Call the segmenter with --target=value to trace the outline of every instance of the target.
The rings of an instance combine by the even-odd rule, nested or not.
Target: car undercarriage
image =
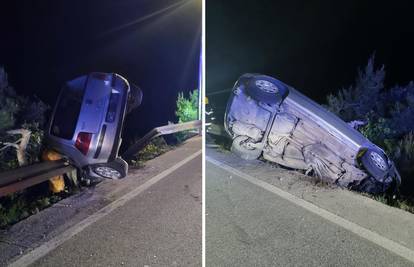
[[[352,189],[374,193],[379,193],[388,190],[392,184],[399,184],[400,177],[392,162],[381,149],[373,144],[350,126],[322,107],[304,96],[294,89],[268,76],[247,74],[241,77],[236,84],[228,104],[225,117],[225,128],[233,138],[232,151],[239,156],[247,160],[256,159],[261,156],[265,159],[283,166],[304,171],[308,174],[312,173],[320,178]],[[257,83],[258,79],[275,83],[274,89],[269,87],[263,88],[263,82]],[[280,93],[285,85],[285,96],[271,98],[273,94]],[[252,84],[251,79],[256,79],[256,84]],[[256,94],[261,90],[266,94]]]

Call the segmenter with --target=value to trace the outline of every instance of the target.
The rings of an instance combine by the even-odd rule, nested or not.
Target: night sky
[[[66,81],[93,71],[114,72],[121,74],[131,82],[140,86],[144,93],[143,105],[127,117],[126,135],[141,135],[154,127],[167,124],[168,121],[177,121],[174,114],[177,95],[180,91],[188,92],[198,87],[198,71],[201,37],[201,0],[121,0],[90,0],[86,1],[56,0],[33,0],[19,1],[11,0],[0,3],[0,65],[4,65],[9,75],[10,81],[18,93],[29,96],[34,94],[52,106],[62,85]]]
[[[336,1],[288,1],[270,0],[254,1],[216,0],[208,1],[206,13],[207,25],[206,31],[207,45],[206,49],[207,67],[206,89],[207,93],[232,87],[234,83],[242,73],[253,72],[271,75],[295,87],[319,102],[324,102],[327,93],[349,85],[354,81],[357,74],[357,67],[365,66],[370,55],[375,51],[377,63],[385,64],[387,73],[385,85],[405,84],[414,79],[414,21],[412,1],[364,1],[358,0]]]

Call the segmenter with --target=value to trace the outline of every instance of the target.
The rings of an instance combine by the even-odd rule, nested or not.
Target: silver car
[[[225,129],[232,138],[232,152],[247,160],[255,159],[262,155],[264,159],[271,161],[290,168],[304,170],[308,173],[313,173],[324,179],[328,179],[342,186],[361,191],[372,193],[380,193],[400,184],[401,178],[393,163],[387,156],[382,149],[372,143],[361,134],[339,118],[293,88],[274,78],[258,74],[244,74],[238,79],[233,88],[227,107],[225,115]]]
[[[142,100],[142,91],[135,86],[132,90],[126,78],[114,73],[91,73],[91,74],[79,77],[66,83],[61,91],[51,117],[49,128],[47,134],[49,145],[68,158],[72,163],[84,172],[88,178],[95,178],[99,177],[117,179],[125,177],[128,170],[128,164],[117,155],[121,144],[121,135],[125,114],[134,107],[139,106]]]

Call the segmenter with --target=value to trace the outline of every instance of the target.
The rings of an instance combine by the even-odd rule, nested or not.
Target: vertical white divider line
[[[202,124],[202,266],[204,267],[206,263],[206,249],[205,251],[206,245],[206,220],[205,216],[206,206],[206,198],[205,183],[206,175],[205,177],[206,171],[206,153],[205,146],[206,140],[205,117],[205,98],[206,94],[205,90],[206,78],[206,55],[205,51],[206,47],[206,37],[205,39],[206,34],[205,30],[206,20],[205,14],[206,8],[206,0],[202,0],[202,39],[201,43],[202,51],[202,60],[201,65],[202,71],[201,78],[202,82],[201,85],[202,89],[201,92],[202,96],[201,100],[202,104],[201,114]]]

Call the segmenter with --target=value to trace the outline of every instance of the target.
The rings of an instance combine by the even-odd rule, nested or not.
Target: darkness
[[[375,51],[377,64],[385,64],[387,73],[386,78],[386,86],[405,84],[414,78],[414,69],[412,65],[414,61],[414,25],[412,19],[413,1],[364,1],[358,0],[336,1],[266,1],[254,1],[217,0],[208,2],[206,13],[206,36],[207,40],[206,53],[206,67],[207,71],[206,88],[207,95],[212,92],[230,88],[241,74],[248,72],[262,73],[273,76],[298,89],[310,97],[320,102],[325,102],[326,94],[348,86],[356,79],[357,67],[365,66],[371,54]]]
[[[0,62],[9,74],[10,81],[18,93],[24,95],[35,95],[52,106],[64,82],[93,71],[114,72],[121,74],[131,82],[140,86],[144,93],[143,105],[127,117],[126,131],[127,137],[143,135],[147,131],[157,126],[164,125],[169,121],[177,121],[174,114],[177,95],[180,91],[188,92],[198,87],[198,70],[201,34],[201,0],[156,0],[124,1],[112,0],[67,1],[61,0],[24,0],[3,2],[0,7]]]

